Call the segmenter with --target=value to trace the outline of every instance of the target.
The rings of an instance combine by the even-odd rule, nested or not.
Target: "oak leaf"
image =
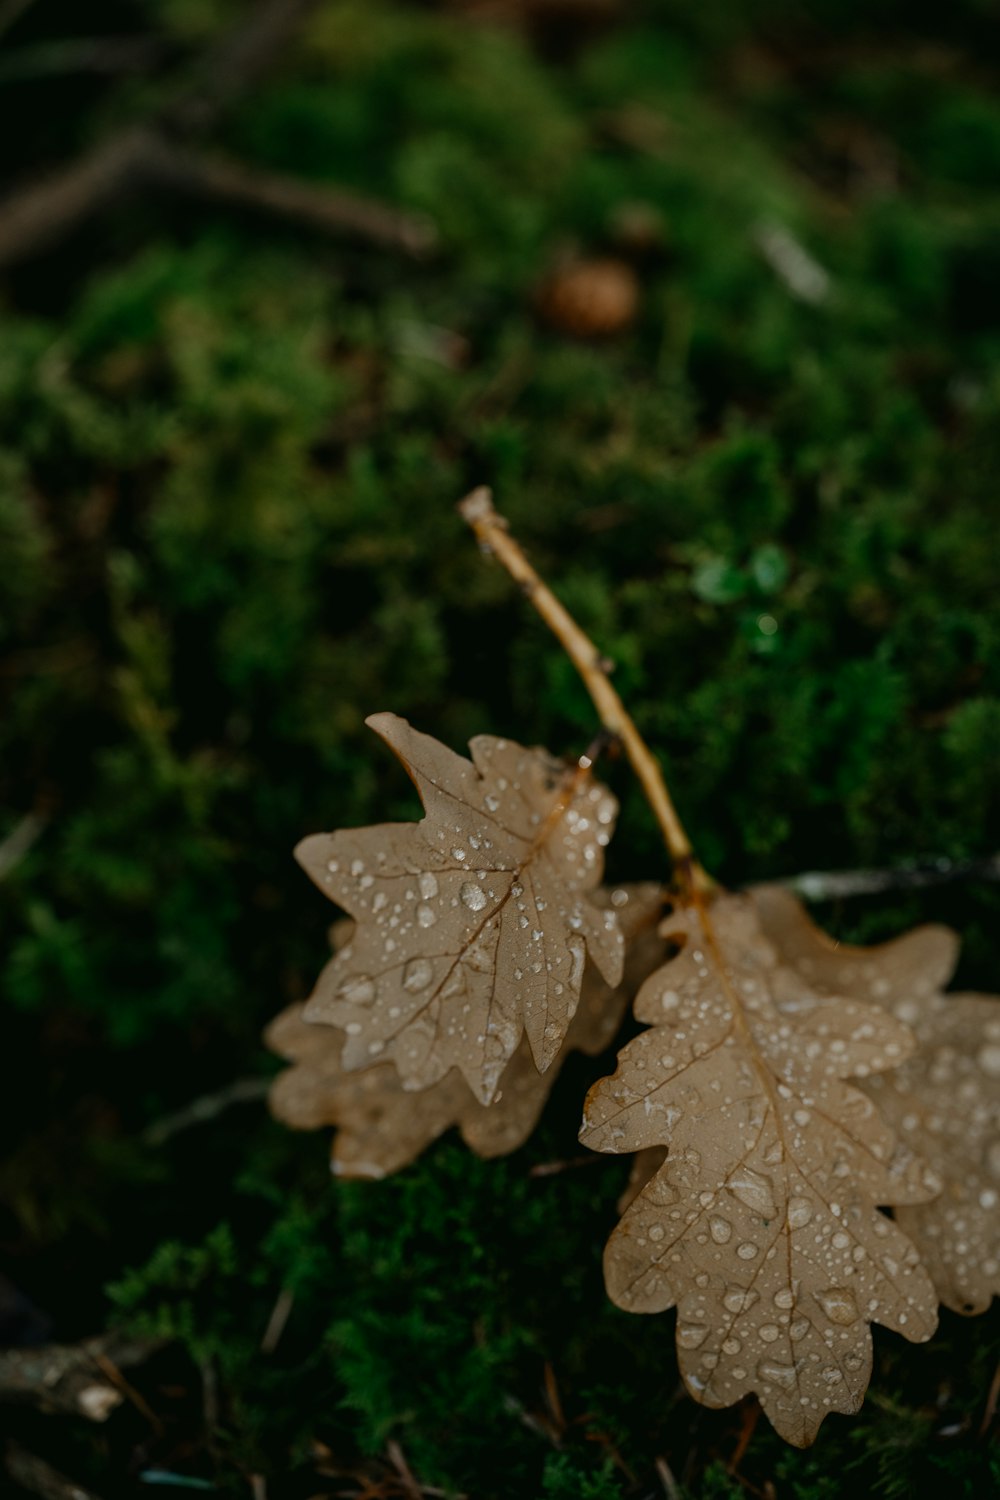
[[[930,1202],[897,1207],[894,1216],[920,1252],[942,1303],[966,1315],[984,1311],[1000,1288],[1000,998],[973,994],[942,994],[956,966],[959,939],[951,929],[940,925],[921,926],[886,944],[865,948],[836,943],[813,924],[800,902],[788,890],[768,885],[751,891],[763,928],[788,963],[820,994],[838,993],[880,1005],[913,1029],[918,1045],[914,1054],[893,1071],[868,1079],[864,1085],[907,1153],[923,1159],[940,1180],[942,1192]]]
[[[876,1205],[928,1197],[920,1181],[894,1179],[890,1167],[895,1139],[868,1097],[846,1081],[895,1066],[914,1050],[913,1036],[902,1023],[875,1007],[845,998],[819,997],[778,957],[747,898],[720,896],[704,918],[696,907],[676,912],[662,928],[682,949],[643,984],[635,1003],[635,1015],[652,1026],[622,1049],[616,1074],[597,1083],[588,1096],[581,1139],[594,1149],[625,1152],[667,1147],[666,1159],[626,1209],[605,1250],[608,1293],[625,1310],[653,1313],[676,1306],[680,1371],[696,1400],[719,1408],[755,1391],[774,1426],[790,1443],[808,1445],[828,1411],[854,1412],[861,1404],[871,1370],[871,1321],[887,1324],[914,1341],[929,1338],[937,1324],[935,1292],[910,1240]]]
[[[265,1034],[269,1047],[294,1064],[275,1079],[269,1099],[273,1115],[294,1128],[313,1129],[329,1125],[338,1127],[331,1150],[331,1168],[337,1176],[381,1178],[412,1162],[434,1139],[457,1125],[467,1145],[482,1158],[498,1157],[519,1148],[532,1132],[564,1060],[573,1049],[594,1056],[610,1044],[640,983],[665,955],[666,946],[656,929],[665,904],[663,888],[650,883],[597,892],[600,903],[617,911],[627,945],[622,983],[615,989],[590,965],[585,972],[579,1004],[562,1047],[545,1075],[537,1072],[527,1040],[523,1038],[504,1072],[494,1102],[482,1106],[456,1069],[422,1091],[405,1090],[392,1064],[377,1064],[362,1071],[346,1072],[339,1061],[343,1038],[334,1027],[305,1021],[301,1004],[290,1006],[273,1021]],[[338,923],[338,947],[350,940],[353,923]]]
[[[481,1102],[488,1105],[524,1033],[540,1072],[558,1055],[577,1005],[587,955],[610,985],[621,980],[623,941],[613,910],[600,911],[589,898],[601,877],[604,853],[618,809],[613,796],[578,767],[568,768],[543,750],[484,735],[470,741],[471,762],[393,715],[383,712],[366,721],[396,753],[416,786],[427,814],[419,824],[388,824],[307,837],[295,855],[318,886],[357,920],[356,938],[323,970],[305,1017],[344,1028],[343,1067],[350,1071],[381,1061],[393,1062],[406,1088],[426,1088],[457,1067]]]
[[[617,1213],[623,1215],[642,1189],[650,1180],[664,1163],[667,1156],[667,1146],[657,1145],[641,1149],[632,1156],[629,1174],[626,1184],[617,1201]]]

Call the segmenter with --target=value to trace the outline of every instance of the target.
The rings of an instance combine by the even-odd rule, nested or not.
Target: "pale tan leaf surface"
[[[457,1066],[484,1105],[493,1097],[504,1069],[526,1032],[537,1067],[543,1072],[557,1055],[577,1005],[587,955],[611,985],[621,978],[623,946],[616,916],[587,899],[601,879],[604,848],[613,829],[618,806],[609,792],[585,774],[553,759],[547,752],[484,735],[472,740],[470,762],[390,714],[376,714],[366,721],[397,754],[417,788],[427,814],[420,823],[383,825],[311,836],[298,845],[296,856],[320,889],[356,918],[357,936],[325,969],[308,1004],[308,1018],[344,1028],[343,1066],[348,1070],[368,1067],[377,1059],[394,1063],[407,1088],[426,1088]]]
[[[754,1391],[779,1433],[798,1446],[810,1443],[827,1411],[857,1411],[871,1371],[870,1323],[877,1320],[916,1340],[927,1339],[936,1327],[936,1297],[910,1241],[876,1206],[928,1194],[919,1184],[896,1183],[889,1170],[895,1139],[867,1097],[844,1080],[894,1067],[914,1049],[906,1026],[874,1007],[845,999],[822,999],[778,959],[747,898],[722,896],[711,907],[718,962],[695,910],[679,911],[661,930],[685,942],[681,952],[646,981],[636,999],[635,1014],[652,1027],[623,1048],[615,1076],[598,1082],[588,1097],[581,1139],[594,1149],[624,1152],[667,1146],[666,1160],[638,1192],[609,1241],[604,1258],[609,1295],[625,1310],[654,1313],[676,1305],[678,1358],[688,1389],[707,1406],[725,1406]],[[799,996],[800,1013],[782,1014],[778,997],[793,1006]]]
[[[867,1080],[864,1086],[900,1139],[902,1167],[921,1157],[943,1183],[940,1195],[928,1203],[897,1208],[895,1218],[916,1245],[943,1304],[968,1314],[984,1311],[1000,1289],[1000,997],[940,993],[954,970],[958,947],[957,935],[944,926],[924,926],[882,945],[865,949],[837,944],[816,927],[796,897],[780,887],[760,887],[751,892],[766,932],[787,960],[819,991],[872,999],[910,1026],[919,1042],[915,1054],[894,1071]]]
[[[641,981],[662,961],[667,946],[656,930],[664,905],[664,889],[651,883],[597,891],[594,900],[618,913],[626,944],[625,971],[620,987],[611,987],[591,965],[585,973],[579,1005],[562,1048],[545,1074],[539,1074],[524,1038],[504,1072],[496,1098],[490,1106],[481,1105],[456,1069],[422,1091],[405,1090],[393,1066],[381,1063],[361,1071],[346,1072],[339,1061],[343,1038],[336,1028],[304,1020],[304,1005],[291,1005],[270,1024],[265,1037],[272,1050],[293,1063],[273,1084],[269,1103],[276,1118],[297,1129],[337,1126],[330,1162],[337,1176],[380,1178],[412,1162],[434,1139],[456,1124],[470,1149],[487,1158],[507,1154],[522,1144],[532,1132],[565,1057],[574,1049],[594,1056],[610,1044]],[[339,948],[350,942],[352,923],[337,923],[333,938]]]
[[[619,1215],[623,1215],[642,1189],[663,1164],[667,1156],[667,1148],[663,1146],[651,1146],[634,1154],[631,1161],[629,1177],[625,1187],[618,1199],[617,1208]]]

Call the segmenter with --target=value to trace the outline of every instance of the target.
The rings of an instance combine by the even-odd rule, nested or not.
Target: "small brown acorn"
[[[552,328],[579,338],[609,337],[621,332],[633,323],[638,312],[640,293],[638,278],[630,265],[617,258],[603,257],[593,259],[572,261],[554,270],[540,286],[537,296],[537,308],[542,319]]]

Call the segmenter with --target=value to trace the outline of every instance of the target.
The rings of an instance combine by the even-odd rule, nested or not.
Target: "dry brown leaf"
[[[668,1158],[634,1198],[608,1242],[604,1262],[609,1295],[627,1311],[658,1312],[676,1305],[678,1358],[684,1379],[698,1401],[719,1408],[755,1391],[774,1426],[790,1443],[808,1445],[828,1411],[855,1412],[861,1403],[871,1370],[871,1321],[887,1324],[914,1341],[929,1338],[936,1325],[936,1297],[912,1243],[875,1205],[928,1197],[920,1182],[894,1180],[889,1169],[895,1139],[868,1097],[843,1080],[894,1067],[914,1049],[906,1026],[869,1004],[814,996],[796,973],[780,963],[747,898],[722,896],[711,905],[711,939],[695,909],[678,912],[662,928],[685,946],[641,987],[634,1012],[652,1026],[621,1050],[617,1072],[590,1090],[581,1138],[591,1148],[622,1153],[666,1145]]]
[[[951,929],[938,925],[920,927],[891,942],[865,949],[836,943],[815,926],[799,901],[789,891],[768,885],[751,892],[766,933],[782,955],[822,995],[834,992],[880,1004],[912,1028],[918,1042],[917,1052],[897,1069],[866,1081],[865,1087],[908,1151],[924,1160],[942,1181],[942,1193],[930,1203],[898,1207],[894,1217],[916,1245],[943,1304],[967,1315],[984,1311],[1000,1289],[1000,998],[968,994],[942,995],[957,959],[958,937]]]
[[[587,954],[610,985],[621,979],[623,946],[616,916],[588,899],[601,877],[604,848],[612,831],[618,806],[610,793],[578,768],[569,769],[542,749],[526,749],[508,740],[482,735],[470,741],[471,762],[389,713],[366,721],[398,755],[417,789],[427,814],[420,823],[383,825],[312,836],[300,843],[295,855],[318,886],[357,920],[357,936],[324,970],[306,1010],[307,1020],[331,1023],[344,1029],[343,1067],[349,1071],[369,1067],[376,1058],[394,1063],[406,1088],[426,1088],[457,1067],[482,1103],[489,1103],[524,1033],[540,1072],[557,1056],[576,1008]]]
[[[585,973],[579,1005],[560,1052],[544,1076],[536,1070],[526,1038],[522,1040],[504,1073],[493,1104],[482,1106],[456,1069],[423,1091],[405,1090],[393,1066],[381,1063],[360,1072],[345,1072],[339,1060],[343,1038],[335,1028],[303,1020],[304,1005],[292,1005],[272,1022],[265,1036],[269,1046],[294,1064],[275,1079],[269,1103],[276,1117],[294,1128],[339,1127],[332,1146],[331,1167],[338,1176],[380,1178],[412,1162],[435,1139],[456,1124],[470,1149],[487,1158],[508,1154],[522,1144],[532,1132],[565,1057],[574,1049],[595,1056],[610,1043],[638,986],[664,956],[667,947],[655,928],[664,904],[664,889],[651,883],[595,893],[601,904],[617,910],[627,947],[622,985],[616,989],[608,985],[591,965]],[[352,923],[340,923],[334,937],[340,947],[350,940]]]
[[[625,1187],[618,1199],[617,1208],[619,1215],[623,1215],[645,1185],[655,1174],[667,1159],[667,1148],[663,1146],[652,1146],[639,1151],[632,1157],[629,1176]]]

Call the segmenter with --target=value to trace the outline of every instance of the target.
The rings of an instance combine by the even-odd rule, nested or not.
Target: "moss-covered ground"
[[[1000,848],[1000,625],[995,562],[1000,495],[1000,55],[987,3],[645,1],[588,30],[582,8],[541,29],[434,5],[325,0],[295,46],[228,118],[216,143],[248,163],[366,192],[430,217],[442,248],[422,262],[163,197],[128,200],[4,277],[0,309],[0,841],[15,835],[0,891],[3,1006],[0,1264],[66,1341],[120,1321],[176,1340],[136,1381],[161,1427],[128,1406],[105,1427],[10,1413],[0,1423],[106,1500],[150,1494],[149,1470],[281,1500],[325,1494],[410,1494],[391,1462],[401,1452],[419,1483],[482,1500],[638,1500],[680,1486],[687,1497],[988,1496],[1000,1488],[997,1451],[982,1428],[1000,1352],[1000,1320],[945,1317],[936,1340],[919,1348],[879,1331],[872,1392],[860,1417],[829,1419],[812,1451],[787,1450],[762,1423],[730,1475],[748,1414],[699,1409],[678,1387],[671,1318],[629,1318],[603,1298],[599,1253],[628,1167],[612,1157],[539,1177],[532,1166],[575,1159],[581,1093],[610,1060],[568,1066],[533,1142],[507,1160],[484,1165],[449,1137],[395,1181],[333,1185],[321,1139],[287,1134],[250,1101],[156,1144],[148,1130],[194,1099],[272,1070],[259,1031],[276,1009],[310,989],[332,913],[289,856],[304,832],[414,813],[406,778],[362,725],[367,712],[392,708],[457,748],[482,729],[578,753],[595,730],[589,701],[539,623],[463,532],[453,502],[483,480],[581,621],[617,662],[617,683],[659,753],[706,865],[731,884],[799,871],[984,856]],[[0,168],[9,177],[83,148],[152,105],[159,78],[46,73],[35,44],[86,30],[158,32],[179,66],[240,8],[217,0],[101,0],[81,10],[39,0],[3,44],[37,51],[3,84]],[[869,941],[934,915],[963,935],[962,986],[998,990],[999,887],[967,880],[924,893],[846,901],[819,914],[841,936]],[[630,255],[641,281],[640,317],[618,336],[590,343],[538,321],[534,288],[564,252]],[[609,858],[613,876],[657,875],[664,866],[649,815],[618,768],[624,816]],[[799,299],[760,251],[762,225],[790,233],[830,278],[820,302]],[[292,1309],[273,1353],[260,1342],[283,1291]]]

